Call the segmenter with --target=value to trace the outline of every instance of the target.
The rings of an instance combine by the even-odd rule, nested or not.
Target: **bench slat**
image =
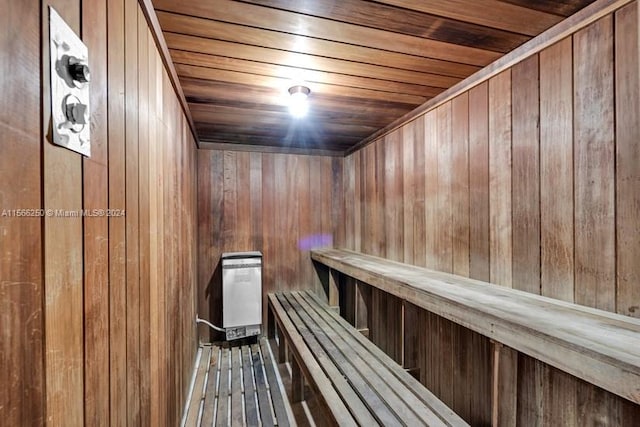
[[[334,363],[349,380],[354,388],[383,425],[388,425],[392,423],[398,423],[397,416],[405,425],[418,425],[421,421],[417,416],[373,370],[366,363],[359,354],[354,351],[329,327],[323,327],[317,314],[297,300],[293,294],[288,294],[287,297],[293,310],[302,320],[330,355]]]
[[[221,348],[220,369],[219,387],[218,400],[216,422],[216,426],[227,426],[228,420],[229,383],[229,350],[225,348]],[[208,421],[207,424],[201,424],[204,425],[211,425],[211,421]]]
[[[299,334],[291,332],[296,330],[294,325],[288,317],[283,307],[274,295],[270,294],[268,298],[270,308],[275,314],[274,318],[278,323],[286,341],[291,345],[292,352],[297,359],[300,366],[304,373],[305,377],[309,379],[312,387],[316,393],[322,395],[322,400],[324,404],[336,423],[342,426],[356,426],[357,424],[340,398],[332,384],[316,361],[313,355]]]
[[[451,425],[468,425],[459,416],[399,365],[392,361],[394,365],[386,365],[385,361],[392,360],[385,353],[361,333],[356,330],[344,319],[326,305],[312,292],[301,292],[297,294],[304,300],[314,303],[313,306],[318,308],[317,312],[324,318],[333,320],[335,323],[343,327],[344,331],[350,335],[354,342],[358,344],[369,352],[371,356],[383,364],[388,367],[388,371],[401,383],[401,386],[408,388],[423,404],[427,406],[436,417],[446,424]]]
[[[390,406],[397,411],[401,408],[410,411],[419,417],[421,421],[431,426],[462,425],[467,425],[437,398],[429,393],[419,382],[412,377],[399,365],[384,353],[378,353],[378,348],[370,341],[361,341],[350,333],[360,334],[343,319],[330,310],[326,305],[313,297],[311,292],[293,292],[292,297],[298,300],[303,308],[308,312],[312,310],[318,324],[324,330],[340,339],[333,341],[355,360],[359,360],[366,364],[361,370],[369,380],[374,389],[379,390],[389,402]],[[450,421],[444,421],[448,418],[439,416],[430,406],[435,403],[449,416]],[[334,316],[329,316],[330,311]],[[403,379],[397,378],[402,375]]]
[[[242,368],[241,363],[241,357],[240,350],[237,346],[231,349],[231,406],[231,425],[242,425],[243,419],[242,385],[240,372]]]
[[[321,249],[310,252],[312,259],[358,280],[380,289],[539,360],[636,403],[640,403],[640,320],[462,277],[413,266],[347,250]]]

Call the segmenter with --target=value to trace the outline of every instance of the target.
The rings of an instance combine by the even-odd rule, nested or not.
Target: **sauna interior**
[[[273,426],[306,425],[640,426],[640,7],[635,0],[0,0],[0,426]],[[253,321],[232,322],[251,313]]]

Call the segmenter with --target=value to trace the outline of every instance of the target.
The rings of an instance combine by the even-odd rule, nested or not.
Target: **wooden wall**
[[[179,422],[195,354],[195,265],[196,151],[194,142],[137,0],[54,0],[50,2],[88,45],[91,71],[91,122],[92,156],[87,158],[49,143],[48,1],[1,1],[3,31],[0,37],[2,83],[0,117],[0,209],[61,209],[75,216],[0,217],[0,373],[0,418],[5,425],[174,425]],[[84,217],[77,215],[80,209],[124,209],[125,215]]]
[[[640,316],[640,148],[640,116],[638,4],[633,2],[599,20],[440,105],[345,158],[345,199],[354,201],[345,205],[346,247],[400,261],[488,281],[501,285],[636,317]],[[489,423],[487,406],[476,411],[470,404],[487,392],[485,385],[490,375],[490,346],[486,339],[469,337],[469,332],[433,315],[422,313],[417,327],[422,333],[417,364],[421,369],[421,380],[475,425]],[[572,425],[615,425],[627,423],[640,413],[638,407],[522,355],[516,355],[514,373],[517,378],[517,419],[526,424],[564,420]],[[476,388],[451,380],[461,373],[473,370],[480,386]],[[369,331],[372,338],[398,333]]]
[[[198,155],[198,314],[221,326],[221,274],[219,262],[222,252],[257,250],[263,252],[263,313],[266,319],[266,294],[277,290],[300,289],[315,289],[321,292],[321,286],[309,256],[309,249],[322,246],[343,245],[344,238],[342,173],[343,159],[336,157],[250,152],[210,150],[200,149]],[[201,341],[220,338],[201,325],[199,330]]]
[[[38,425],[43,423],[45,398],[43,285],[42,246],[42,219],[35,217],[24,218],[0,216],[0,367],[0,418],[9,425]],[[38,1],[22,1],[1,0],[0,5],[0,24],[3,30],[0,34],[0,139],[1,143],[0,166],[0,209],[41,207],[41,174],[40,87],[38,83],[40,72],[40,5]],[[14,76],[15,80],[9,82],[6,76]]]

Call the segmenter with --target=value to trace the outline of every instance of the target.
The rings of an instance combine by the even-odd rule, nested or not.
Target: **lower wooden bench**
[[[279,339],[278,350],[278,362],[284,362],[285,344],[292,356],[292,395],[294,401],[304,399],[304,379],[308,383],[334,422],[339,425],[380,425],[389,426],[398,425],[463,426],[465,422],[400,366],[343,319],[311,292],[289,292],[269,295],[269,311],[268,334],[271,339],[277,330]]]

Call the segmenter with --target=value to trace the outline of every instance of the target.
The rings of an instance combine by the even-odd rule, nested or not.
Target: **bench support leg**
[[[279,327],[278,330],[278,351],[277,358],[278,364],[281,364],[286,362],[286,344],[283,332]]]
[[[274,338],[276,333],[275,330],[276,326],[275,325],[275,320],[274,315],[271,309],[267,309],[267,338],[270,340]]]
[[[402,304],[402,337],[403,341],[402,354],[402,366],[407,369],[417,369],[419,356],[418,353],[420,335],[418,330],[419,318],[419,308],[403,299]]]
[[[290,361],[292,374],[291,378],[292,394],[292,402],[298,402],[304,400],[304,378],[301,370],[298,363],[293,356]]]
[[[518,351],[492,340],[492,413],[492,427],[516,425],[517,403]]]
[[[339,280],[340,272],[332,269],[329,269],[329,281],[328,292],[329,290],[328,299],[328,305],[333,308],[337,310],[338,315],[339,313]]]
[[[359,330],[367,330],[367,337],[368,335],[368,307],[370,303],[370,286],[359,281],[356,281],[355,294],[355,327]]]

